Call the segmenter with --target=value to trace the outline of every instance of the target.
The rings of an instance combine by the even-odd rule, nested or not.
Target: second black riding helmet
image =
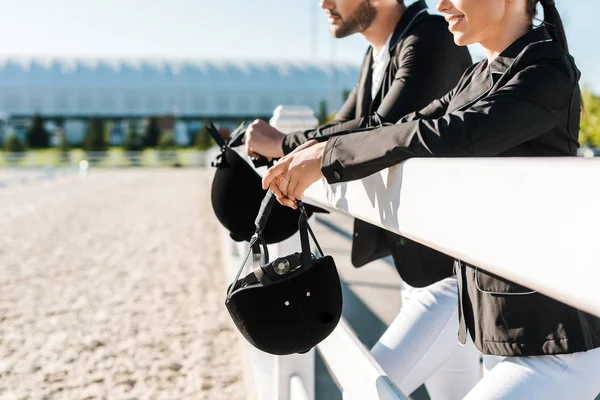
[[[213,124],[208,124],[207,129],[211,136],[221,148],[221,152],[211,165],[216,168],[211,190],[211,201],[214,212],[218,220],[230,233],[231,238],[236,241],[250,241],[255,231],[255,218],[267,191],[262,189],[261,177],[253,167],[232,148],[241,144],[241,139],[245,131],[243,127],[238,128],[226,142]],[[263,231],[263,238],[267,244],[277,243],[289,238],[298,231],[299,210],[295,210],[277,203],[273,207],[270,217]],[[325,212],[313,206],[306,205],[306,211],[309,217],[315,212]],[[267,165],[267,159],[254,160],[255,167]]]
[[[301,251],[270,261],[268,251],[268,246],[264,245],[262,235],[264,227],[270,217],[271,207],[276,204],[273,193],[269,192],[264,199],[255,221],[256,232],[250,242],[249,250],[228,290],[225,304],[232,319],[239,331],[253,346],[266,353],[277,355],[285,355],[308,352],[331,334],[340,320],[343,307],[343,299],[340,280],[333,257],[324,255],[309,224],[303,203],[299,202],[300,217],[298,221]],[[252,254],[253,269],[247,275],[240,279]],[[312,254],[310,240],[311,236],[318,255]]]

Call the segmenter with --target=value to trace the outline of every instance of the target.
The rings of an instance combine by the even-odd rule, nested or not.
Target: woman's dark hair
[[[543,24],[548,30],[553,40],[557,43],[568,53],[569,51],[566,35],[561,17],[556,7],[555,0],[527,0],[528,10],[528,16],[533,20],[537,13],[537,4],[540,3],[543,9],[544,17]],[[583,97],[580,102],[581,111],[585,113],[585,105],[584,107]]]
[[[540,3],[543,9],[544,15],[543,25],[547,28],[553,40],[562,46],[565,51],[569,52],[567,40],[562,20],[556,7],[555,0],[528,0],[528,15],[533,20],[537,13],[537,4]]]

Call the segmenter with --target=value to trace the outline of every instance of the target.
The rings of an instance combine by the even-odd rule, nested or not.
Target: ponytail
[[[529,17],[533,20],[537,13],[537,8],[536,8],[538,1],[541,5],[544,13],[544,19],[543,24],[548,30],[550,35],[554,42],[558,43],[568,54],[569,51],[568,44],[562,20],[556,6],[555,0],[528,0],[528,11]],[[581,99],[580,104],[581,109],[585,114],[585,109],[583,99]]]
[[[543,24],[548,30],[552,39],[562,47],[567,52],[569,51],[568,44],[562,20],[556,6],[555,0],[528,0],[528,12],[531,19],[535,17],[537,13],[536,7],[538,2],[541,4],[544,14],[544,19]]]
[[[568,44],[562,20],[558,11],[554,0],[539,0],[543,8],[544,16],[544,24],[547,28],[553,40],[560,44],[566,52],[569,52]]]

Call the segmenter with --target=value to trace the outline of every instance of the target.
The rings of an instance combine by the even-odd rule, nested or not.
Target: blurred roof
[[[179,61],[157,60],[72,60],[50,59],[5,59],[0,62],[0,111],[12,115],[31,115],[35,113],[65,117],[93,115],[117,116],[173,114],[188,116],[262,116],[271,114],[277,105],[306,105],[317,111],[320,101],[327,101],[330,113],[339,108],[342,102],[342,92],[354,88],[359,72],[358,66],[346,64],[332,65],[321,65],[306,63]]]
[[[336,85],[354,87],[359,66],[351,64],[326,65],[322,63],[292,62],[279,63],[269,62],[236,62],[193,60],[125,60],[97,59],[93,60],[75,59],[21,59],[15,58],[0,60],[0,87],[15,86],[25,87],[42,85],[47,87],[58,86],[100,86],[153,87],[176,86],[254,88],[300,88],[305,89],[322,88],[330,83],[330,79],[335,73]]]

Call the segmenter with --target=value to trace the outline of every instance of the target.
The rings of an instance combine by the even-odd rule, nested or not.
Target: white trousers
[[[484,377],[465,398],[469,400],[489,399],[532,400],[561,400],[565,399],[592,400],[600,393],[600,349],[594,349],[590,351],[564,355],[527,357],[510,357],[484,356]]]
[[[458,341],[458,305],[457,282],[455,277],[450,277],[424,288],[411,288],[408,298],[404,298],[400,313],[370,352],[386,373],[407,396],[424,383],[432,400],[447,400],[462,399],[477,383],[481,378],[480,355],[471,341],[465,346],[461,346]]]

